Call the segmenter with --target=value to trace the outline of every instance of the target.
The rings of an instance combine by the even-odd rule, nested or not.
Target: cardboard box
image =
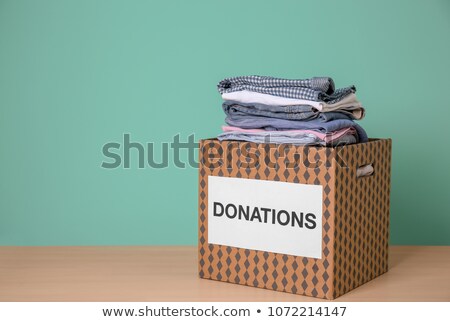
[[[390,197],[391,139],[372,139],[367,143],[335,147],[317,147],[265,144],[207,139],[200,141],[199,190],[199,227],[198,262],[199,276],[203,278],[328,299],[334,299],[386,272],[388,268],[388,252]],[[374,173],[367,177],[356,177],[357,167],[373,164]]]

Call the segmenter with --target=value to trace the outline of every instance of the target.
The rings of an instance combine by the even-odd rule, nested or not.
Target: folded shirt
[[[348,119],[336,119],[326,122],[316,120],[304,121],[279,119],[259,116],[248,116],[244,118],[235,117],[231,115],[226,117],[225,121],[228,125],[248,129],[260,129],[272,131],[289,130],[313,130],[324,133],[330,133],[345,128],[352,127],[356,130],[358,137],[358,142],[367,142],[368,138],[366,133],[363,128],[353,121]]]
[[[221,94],[245,90],[260,93],[289,98],[301,99],[334,103],[339,101],[348,95],[355,92],[356,88],[352,86],[335,90],[334,81],[328,77],[316,77],[308,79],[298,79],[294,80],[277,78],[265,76],[241,76],[239,77],[227,78],[219,82],[218,89]]]
[[[283,119],[298,120],[302,120],[304,121],[316,119],[325,122],[335,119],[354,119],[353,114],[345,111],[330,112],[324,113],[320,112],[312,106],[306,105],[275,106],[256,103],[242,103],[234,101],[225,101],[222,105],[223,110],[227,116],[230,115],[244,118],[250,115],[269,117]]]
[[[326,141],[313,134],[299,131],[265,131],[255,132],[227,131],[218,135],[217,137],[220,141],[227,140],[248,141],[246,142],[261,143],[286,144],[301,145],[316,145],[333,146],[347,144],[357,143],[357,137],[353,134],[345,134],[332,140]]]
[[[313,130],[298,130],[276,131],[268,131],[261,129],[245,129],[237,127],[223,125],[221,130],[224,132],[228,132],[252,134],[266,134],[270,133],[287,136],[291,135],[304,134],[313,135],[319,139],[327,143],[334,141],[347,135],[355,136],[357,133],[354,127],[343,128],[339,130],[333,132],[325,133]]]
[[[311,106],[321,112],[340,111],[352,114],[355,119],[362,119],[365,115],[365,110],[353,92],[335,103],[330,103],[301,99],[295,99],[260,93],[246,90],[241,91],[231,92],[226,92],[222,94],[222,98],[226,101],[232,101],[246,104],[251,103],[262,104],[270,106],[305,106],[303,105]]]

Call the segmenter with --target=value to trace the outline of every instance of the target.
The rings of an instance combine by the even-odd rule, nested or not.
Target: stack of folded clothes
[[[224,100],[222,107],[226,115],[225,121],[227,125],[222,128],[223,132],[218,136],[218,140],[236,140],[260,143],[288,143],[296,145],[320,145],[333,146],[344,144],[367,142],[368,138],[363,128],[353,121],[364,118],[365,111],[355,94],[356,88],[352,86],[336,90],[333,80],[328,77],[316,77],[309,79],[290,80],[263,76],[243,76],[223,79],[218,85],[218,89]]]

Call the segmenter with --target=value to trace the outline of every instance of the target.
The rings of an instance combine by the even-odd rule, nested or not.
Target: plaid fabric
[[[278,96],[316,101],[322,101],[332,103],[338,101],[347,95],[356,91],[355,87],[353,86],[336,90],[332,79],[328,77],[316,77],[309,79],[302,79],[294,80],[277,78],[265,76],[241,76],[239,77],[227,78],[223,80],[217,85],[218,89],[221,94],[231,92],[245,90],[267,94]]]

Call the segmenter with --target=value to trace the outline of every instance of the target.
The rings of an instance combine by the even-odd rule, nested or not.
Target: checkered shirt
[[[265,76],[241,76],[239,77],[227,78],[223,80],[217,85],[218,89],[221,94],[231,92],[245,90],[267,94],[284,97],[333,103],[338,101],[347,95],[356,91],[354,86],[339,89],[335,90],[335,86],[333,80],[328,77],[316,77],[308,79],[300,79],[294,80],[277,78]]]

